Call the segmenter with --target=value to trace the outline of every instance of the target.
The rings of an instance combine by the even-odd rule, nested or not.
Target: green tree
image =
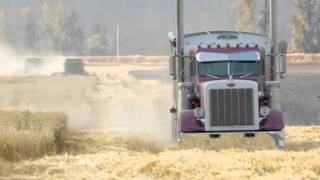
[[[230,6],[230,10],[231,14],[234,18],[235,24],[236,29],[239,31],[251,32],[255,32],[256,26],[255,22],[254,13],[256,6],[255,1],[253,0],[233,0],[233,1]]]
[[[107,55],[108,53],[108,43],[107,32],[105,27],[101,27],[100,25],[96,25],[94,29],[93,33],[87,40],[87,45],[88,53],[91,55]]]
[[[0,11],[0,44],[3,43],[5,43],[7,39],[6,26],[5,17],[5,13],[2,11]]]
[[[64,43],[63,48],[64,46],[64,54],[69,54],[75,55],[75,54],[79,55],[83,54],[84,48],[84,37],[82,29],[78,26],[78,17],[76,13],[75,12],[71,12],[67,14],[64,20],[64,28],[65,34]]]
[[[52,51],[56,53],[65,54],[78,54],[82,53],[83,49],[83,32],[77,24],[78,23],[78,19],[77,15],[73,12],[69,13],[70,12],[65,11],[64,7],[61,3],[50,8],[47,3],[44,3],[42,7],[42,26],[43,38],[42,42],[43,46],[48,51]]]
[[[289,48],[290,52],[309,52],[314,53],[319,52],[320,44],[320,11],[319,13],[320,7],[320,2],[316,0],[293,0],[293,2],[295,9],[294,15],[292,23],[292,36]]]
[[[50,51],[54,49],[53,35],[52,30],[52,26],[53,16],[52,11],[49,7],[47,3],[44,3],[41,9],[42,14],[41,25],[42,34],[41,43],[40,48],[41,46],[41,51]]]
[[[53,39],[54,46],[54,50],[60,53],[63,53],[63,45],[65,38],[65,31],[64,27],[65,11],[64,6],[61,4],[59,4],[54,7],[52,14],[51,34]]]
[[[33,52],[37,50],[37,47],[39,39],[39,33],[38,24],[34,14],[31,12],[30,8],[26,7],[21,9],[22,23],[22,27],[24,34],[25,48],[28,50]]]

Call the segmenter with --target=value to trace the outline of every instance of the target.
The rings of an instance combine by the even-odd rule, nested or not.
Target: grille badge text
[[[229,83],[228,82],[227,87],[234,87],[237,86],[233,83]]]

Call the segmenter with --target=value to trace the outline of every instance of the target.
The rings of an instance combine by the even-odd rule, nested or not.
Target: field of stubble
[[[0,159],[0,179],[320,179],[320,127],[316,126],[300,127],[286,127],[287,148],[283,151],[272,151],[268,150],[252,151],[233,149],[218,150],[190,149],[177,148],[169,141],[170,123],[168,112],[171,94],[170,84],[163,81],[137,79],[127,75],[131,65],[115,66],[100,70],[99,76],[81,77],[64,77],[60,76],[48,77],[0,77],[0,108],[5,110],[3,112],[29,109],[31,113],[39,111],[53,111],[65,113],[68,117],[67,127],[61,141],[61,150],[52,153],[54,146],[49,146],[48,153],[44,152],[40,157],[34,156],[20,160],[10,160]],[[144,70],[149,68],[145,66],[133,66],[134,70]],[[14,126],[17,134],[21,133],[15,124]],[[44,141],[40,136],[36,141]],[[22,143],[25,136],[20,136]],[[149,67],[156,71],[155,66]],[[14,147],[20,145],[16,143]],[[115,71],[118,67],[119,71]]]
[[[140,136],[130,133],[108,132],[70,132],[65,140],[65,148],[62,154],[44,157],[39,159],[16,162],[7,162],[1,161],[0,166],[0,175],[1,179],[241,179],[319,179],[320,173],[320,144],[319,140],[320,136],[320,128],[316,127],[289,127],[287,130],[288,143],[286,151],[260,151],[250,152],[243,150],[228,149],[220,151],[213,151],[197,149],[178,149],[167,146],[162,141],[151,141]]]

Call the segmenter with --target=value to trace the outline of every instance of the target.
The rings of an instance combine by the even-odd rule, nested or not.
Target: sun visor
[[[196,54],[196,58],[198,62],[203,62],[222,61],[259,61],[261,57],[259,52],[257,51],[248,51],[246,52],[227,53],[208,52],[200,52]]]

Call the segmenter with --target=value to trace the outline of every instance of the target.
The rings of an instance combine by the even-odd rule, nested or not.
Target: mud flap
[[[185,149],[196,148],[210,150],[236,149],[255,150],[273,150],[277,149],[281,150],[284,149],[285,142],[284,133],[283,131],[270,131],[266,132],[256,131],[251,132],[221,132],[199,133],[180,133],[180,141],[179,143],[181,148],[187,148]]]

